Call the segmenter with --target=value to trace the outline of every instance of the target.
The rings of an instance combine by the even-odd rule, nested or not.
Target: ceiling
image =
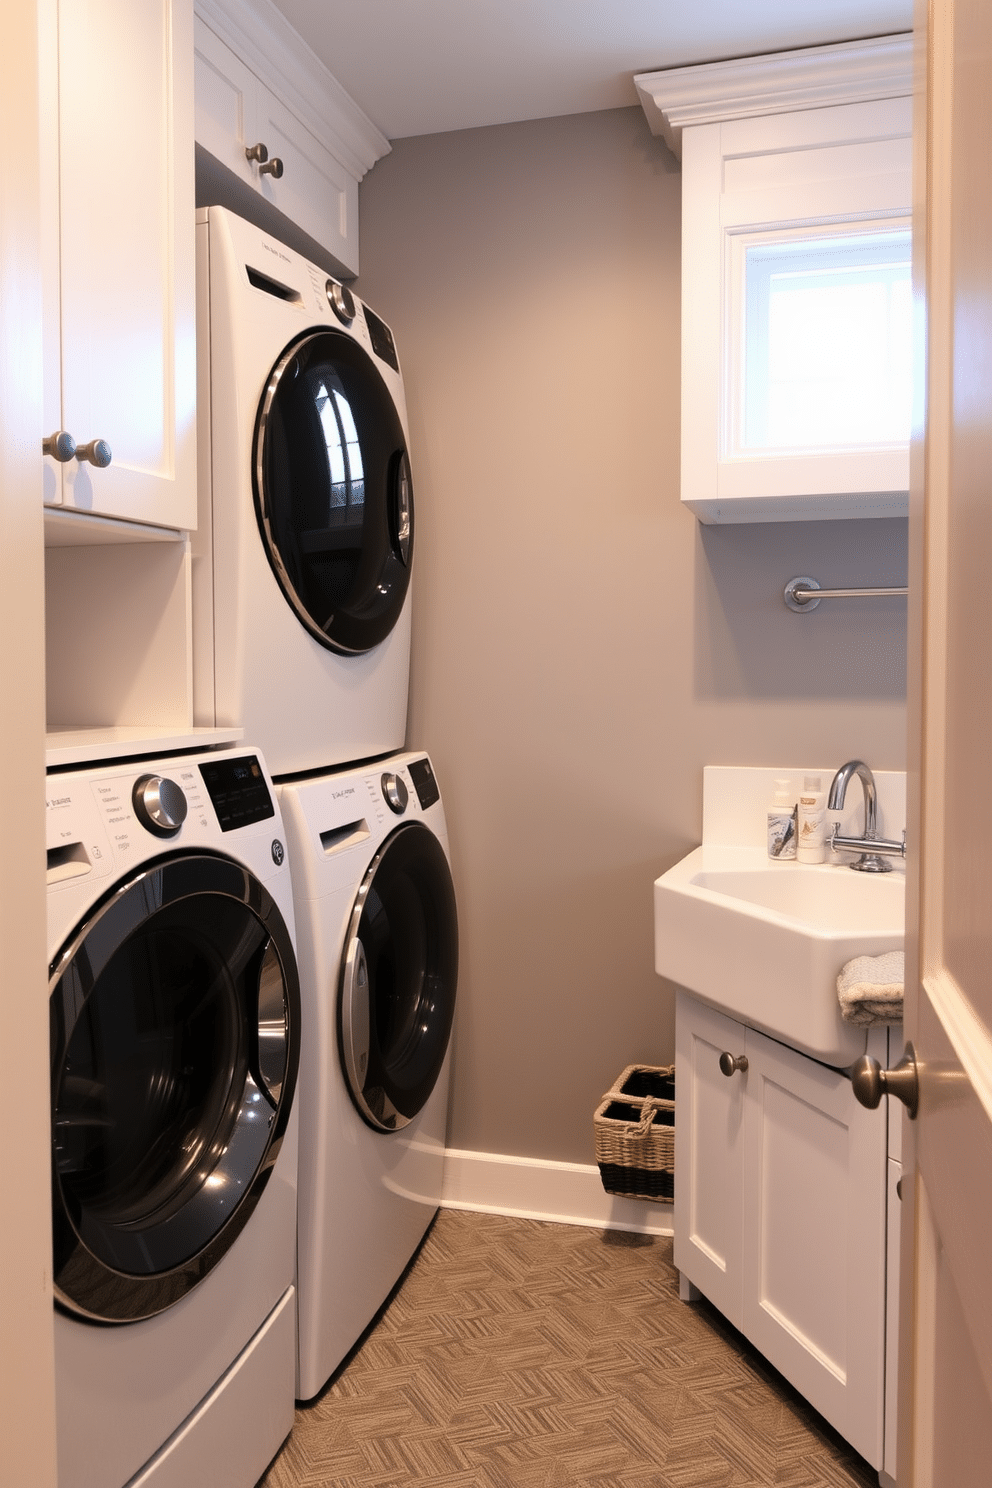
[[[390,139],[637,104],[633,73],[906,31],[912,26],[912,0],[668,0],[274,0],[278,8],[377,127]]]

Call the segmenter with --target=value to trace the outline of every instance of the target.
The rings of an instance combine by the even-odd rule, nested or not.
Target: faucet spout
[[[865,828],[863,836],[867,839],[875,839],[877,835],[877,800],[875,782],[871,769],[862,760],[850,760],[837,771],[831,784],[828,799],[828,810],[843,810],[848,785],[854,775],[858,775],[863,788],[865,811]]]
[[[879,838],[877,830],[877,801],[875,781],[871,769],[861,760],[850,760],[835,773],[828,796],[828,809],[836,811],[843,809],[848,785],[855,775],[860,779],[864,795],[865,817],[864,833],[860,838],[840,835],[839,823],[835,824],[830,843],[832,849],[859,851],[861,856],[848,865],[853,869],[864,872],[879,873],[890,871],[892,865],[887,860],[888,856],[905,856],[905,832],[901,843],[892,842]]]

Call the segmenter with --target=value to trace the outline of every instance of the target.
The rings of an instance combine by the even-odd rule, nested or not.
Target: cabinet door
[[[252,186],[256,184],[255,170],[245,154],[246,147],[258,142],[248,133],[255,128],[257,77],[196,15],[194,19],[195,51],[194,55],[195,139],[230,171]]]
[[[719,1068],[720,1055],[727,1051],[736,1057],[744,1052],[746,1030],[738,1023],[679,992],[676,1019],[677,1096],[674,1237],[674,1263],[735,1326],[742,1327],[742,1186],[744,1099],[749,1073],[738,1071],[726,1078]]]
[[[197,142],[354,273],[358,271],[358,182],[332,152],[198,16],[195,23],[195,129]],[[269,161],[279,159],[283,174],[277,179],[246,158],[245,148],[263,144]]]
[[[744,1282],[744,1333],[871,1464],[881,1467],[885,1300],[886,1112],[860,1107],[847,1077],[748,1029],[743,1212]]]
[[[63,502],[79,509],[178,528],[195,527],[195,358],[192,43],[192,0],[72,0],[59,6],[59,141],[62,423],[80,445],[99,438],[110,444],[114,460],[106,469],[73,460],[63,468]]]
[[[256,136],[265,142],[270,157],[282,159],[284,170],[280,180],[260,173],[256,183],[263,196],[356,274],[358,270],[358,184],[333,155],[264,85],[259,84],[256,96],[258,110],[255,121]]]

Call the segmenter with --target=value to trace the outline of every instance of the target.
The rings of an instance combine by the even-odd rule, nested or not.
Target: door
[[[365,1121],[380,1132],[392,1132],[408,1124],[426,1104],[441,1074],[453,1021],[457,976],[458,942],[454,889],[444,849],[434,833],[417,821],[400,826],[376,853],[358,892],[346,936],[339,995],[338,1030],[343,1069],[351,1098]]]
[[[393,397],[369,354],[356,339],[342,331],[316,330],[291,344],[271,371],[257,417],[252,458],[254,500],[260,530],[272,571],[301,624],[324,646],[339,653],[356,655],[368,652],[386,638],[398,620],[406,598],[413,552],[413,495],[405,436]],[[346,293],[338,313],[345,319],[364,312]]]
[[[111,891],[68,940],[51,967],[53,1280],[61,1309],[94,1321],[123,1323],[155,1315],[187,1295],[222,1258],[247,1222],[272,1172],[288,1121],[298,1068],[300,1007],[295,957],[287,926],[267,890],[248,871],[223,856],[201,852],[176,854],[141,868]]]
[[[45,228],[45,434],[66,430],[77,449],[51,446],[45,461],[45,501],[76,509],[178,528],[196,526],[194,226],[192,114],[192,0],[74,0],[50,0],[45,19],[43,152]]]
[[[992,1217],[992,970],[992,798],[985,787],[992,736],[992,662],[984,588],[992,563],[992,195],[988,170],[992,141],[987,82],[992,71],[992,8],[980,0],[946,0],[930,7],[926,37],[927,118],[918,99],[918,181],[926,180],[927,219],[918,213],[915,236],[917,284],[925,283],[928,326],[926,440],[916,451],[913,485],[913,555],[919,664],[910,701],[911,743],[917,755],[920,890],[917,946],[908,940],[907,1029],[919,1059],[919,1118],[904,1124],[904,1150],[899,1479],[902,1488],[978,1488],[989,1480],[992,1457],[992,1272],[988,1264]]]

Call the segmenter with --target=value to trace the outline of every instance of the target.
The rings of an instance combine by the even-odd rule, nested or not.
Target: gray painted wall
[[[787,611],[780,594],[789,577],[808,572],[825,584],[905,583],[906,524],[874,521],[703,528],[679,504],[680,192],[679,166],[634,108],[398,141],[362,185],[362,275],[357,288],[394,327],[407,382],[418,519],[410,743],[432,751],[448,812],[461,919],[462,967],[455,1040],[450,1142],[454,1148],[593,1162],[592,1110],[624,1063],[669,1061],[674,1047],[674,994],[653,972],[652,880],[700,840],[703,764],[797,764],[863,757],[877,768],[905,767],[905,602],[824,603],[814,616]]]

